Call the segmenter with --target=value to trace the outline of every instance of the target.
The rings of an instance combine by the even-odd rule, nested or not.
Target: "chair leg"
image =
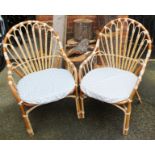
[[[31,136],[35,135],[34,134],[31,123],[30,122],[28,115],[23,115],[23,117],[26,127],[27,133]]]
[[[81,102],[81,95],[80,95],[79,94],[78,87],[76,87],[75,92],[76,98],[75,99],[76,105],[77,115],[78,119],[80,119],[84,118],[84,109],[83,102]],[[81,91],[80,93],[81,94]]]
[[[84,99],[82,95],[80,95],[80,103],[81,115],[80,119],[81,117],[81,119],[85,118],[85,114],[84,105]]]
[[[125,113],[124,120],[123,133],[123,135],[128,135],[129,127],[130,120],[131,110],[131,102],[128,102],[127,108]]]
[[[137,89],[136,94],[140,103],[143,104],[141,97]]]
[[[20,109],[22,113],[22,114],[25,124],[27,132],[30,136],[33,136],[34,134],[32,127],[32,126],[29,119],[28,114],[27,115],[24,109],[23,105],[20,105]]]
[[[82,108],[83,110],[83,105],[82,107],[81,102],[79,98],[80,97],[76,97],[76,103],[77,115],[78,119],[80,119],[84,118],[84,114]]]
[[[77,97],[75,98],[76,106],[77,116],[80,120],[80,104],[79,97]]]

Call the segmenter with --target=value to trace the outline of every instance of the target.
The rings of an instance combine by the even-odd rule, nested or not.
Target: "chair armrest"
[[[78,84],[78,79],[77,70],[75,66],[68,57],[64,54],[62,56],[64,60],[66,63],[66,69],[70,71],[74,78],[76,85]]]
[[[140,59],[138,63],[139,66],[137,67],[135,73],[138,77],[138,79],[135,85],[134,89],[131,94],[130,97],[131,98],[133,98],[134,95],[139,86],[140,82],[141,84],[143,74],[144,74],[145,69],[146,65],[146,62],[142,59]]]
[[[17,101],[18,102],[22,101],[21,100],[18,93],[15,81],[13,75],[12,71],[10,70],[8,70],[8,83],[11,89],[11,90]]]
[[[81,81],[81,80],[87,73],[93,69],[94,69],[93,60],[94,62],[94,57],[96,56],[96,52],[93,52],[91,55],[86,58],[87,59],[83,61],[79,68],[79,81]]]
[[[99,51],[99,44],[100,40],[98,37],[96,44],[96,45],[92,53],[92,54],[89,55],[81,64],[79,68],[79,83],[83,77],[90,71],[95,68],[94,64],[96,63],[97,59],[95,59],[97,54]]]
[[[144,63],[144,60],[142,59],[140,59],[137,65],[138,65],[135,72],[136,75],[139,76],[140,72],[143,67]]]

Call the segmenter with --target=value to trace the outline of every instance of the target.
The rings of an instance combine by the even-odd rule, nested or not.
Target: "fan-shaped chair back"
[[[133,72],[135,72],[138,64],[142,61],[142,63],[146,63],[151,53],[151,40],[148,32],[142,24],[132,19],[128,18],[119,18],[109,22],[109,23],[104,26],[100,34],[99,35],[99,39],[98,43],[99,53],[102,63],[107,66],[112,67],[114,67]]]
[[[18,24],[11,28],[7,34],[3,42],[4,54],[7,61],[8,67],[12,67],[16,72],[22,75],[26,75],[33,72],[53,67],[59,67],[61,64],[61,55],[64,54],[63,51],[58,35],[54,32],[53,28],[52,28],[45,23],[37,21],[26,21]]]

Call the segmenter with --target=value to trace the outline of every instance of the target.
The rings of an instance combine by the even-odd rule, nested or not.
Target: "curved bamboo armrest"
[[[66,66],[65,68],[69,71],[70,71],[74,78],[76,85],[78,84],[78,80],[77,69],[76,68],[69,58],[63,53],[62,56],[67,65]]]
[[[79,68],[79,81],[81,81],[81,80],[87,73],[93,69],[94,69],[94,64],[96,64],[92,62],[96,59],[93,58],[96,56],[96,52],[95,51],[83,61]]]
[[[95,58],[96,57],[96,53],[97,55],[99,51],[99,44],[100,40],[98,38],[96,44],[96,45],[93,51],[81,64],[79,68],[79,83],[84,76],[85,75],[90,71],[95,68],[95,65],[97,61]]]
[[[8,72],[8,83],[10,87],[12,92],[16,99],[18,103],[21,101],[20,97],[19,97],[16,85],[15,79],[14,79],[12,70],[9,69]]]
[[[144,65],[145,64],[143,59],[140,59],[138,63],[137,62],[137,67],[135,71],[135,73],[138,77]]]
[[[143,59],[139,59],[136,70],[135,71],[135,75],[139,76],[138,77],[138,79],[136,83],[134,88],[131,93],[129,99],[132,101],[133,98],[138,89],[140,82],[141,84],[143,74],[145,69],[146,64],[144,60]]]

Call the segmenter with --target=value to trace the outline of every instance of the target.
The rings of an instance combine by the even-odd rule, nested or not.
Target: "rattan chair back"
[[[113,20],[106,24],[101,31],[99,35],[99,50],[101,58],[101,61],[104,62],[104,65],[112,67],[114,67],[133,72],[135,72],[138,64],[142,61],[147,62],[149,57],[150,57],[151,51],[151,39],[149,33],[142,24],[137,21],[134,20],[129,18],[120,18]]]
[[[66,55],[65,54],[62,49],[62,47],[58,36],[51,27],[47,24],[42,22],[36,21],[26,21],[18,24],[11,28],[8,33],[7,33],[3,43],[3,49],[5,57],[7,61],[7,64],[19,73],[23,75],[26,75],[33,72],[53,67],[60,67],[61,63],[62,54]]]

